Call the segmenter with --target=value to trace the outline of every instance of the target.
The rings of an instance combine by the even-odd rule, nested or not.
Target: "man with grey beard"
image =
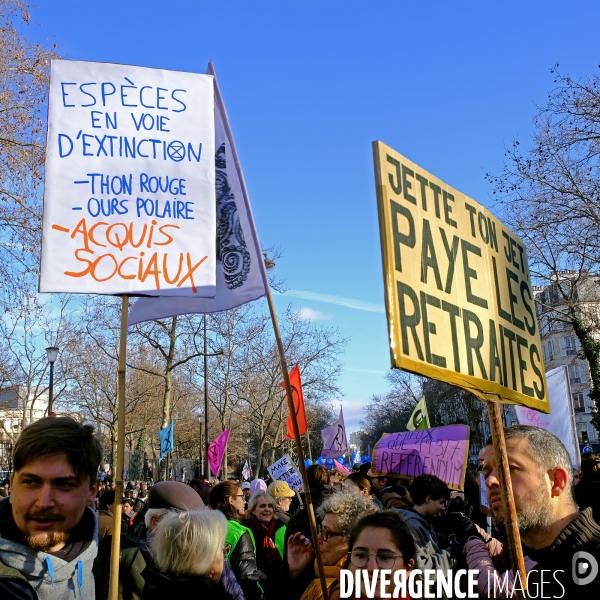
[[[556,436],[539,427],[516,425],[504,429],[515,505],[524,553],[535,566],[528,573],[527,581],[530,597],[545,598],[600,598],[600,528],[593,519],[591,509],[580,511],[574,500],[572,476],[573,471],[569,454]],[[489,439],[483,453],[483,470],[488,500],[496,527],[500,530],[505,526],[505,515],[500,495],[497,467],[492,443]]]

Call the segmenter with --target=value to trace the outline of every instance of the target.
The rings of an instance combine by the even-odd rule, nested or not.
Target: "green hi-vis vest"
[[[282,525],[279,529],[276,530],[275,535],[275,544],[282,558],[284,555],[285,541],[286,525]]]
[[[227,519],[227,532],[225,540],[225,544],[230,544],[231,548],[226,557],[229,565],[231,566],[230,558],[232,553],[243,534],[247,532],[251,540],[254,550],[255,558],[256,556],[256,546],[254,537],[252,531],[234,520]],[[259,589],[264,595],[264,591],[259,582],[256,582]]]
[[[255,554],[256,556],[256,547],[253,534],[251,530],[234,520],[227,520],[227,534],[225,540],[226,544],[230,544],[231,548],[227,556],[228,563],[230,564],[230,557],[238,542],[244,533],[248,533],[252,542]]]

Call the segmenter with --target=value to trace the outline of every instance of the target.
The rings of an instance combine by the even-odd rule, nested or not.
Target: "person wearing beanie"
[[[257,478],[250,482],[250,497],[255,493],[260,492],[267,492],[267,485],[265,481],[261,478]]]

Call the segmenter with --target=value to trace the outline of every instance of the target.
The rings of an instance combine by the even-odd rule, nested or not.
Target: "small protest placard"
[[[479,474],[480,499],[480,510],[488,516],[492,516],[492,512],[487,499],[487,493],[486,488],[485,477],[481,471]]]
[[[268,468],[268,472],[274,480],[286,481],[292,490],[296,491],[302,487],[303,483],[301,475],[299,471],[292,460],[289,455],[285,455]]]
[[[40,291],[109,294],[144,294],[154,296],[214,296],[216,281],[216,243],[214,85],[213,76],[125,65],[79,61],[54,60],[52,64],[50,81]]]
[[[407,432],[384,434],[374,447],[372,472],[376,475],[393,475],[413,478],[423,474],[435,475],[447,484],[451,489],[463,491],[467,464],[470,430],[467,425],[452,425],[443,427]]]

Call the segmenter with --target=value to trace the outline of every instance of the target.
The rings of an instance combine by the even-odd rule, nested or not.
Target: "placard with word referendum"
[[[385,293],[392,366],[459,386],[486,400],[524,405],[546,413],[550,410],[533,293],[529,275],[526,249],[522,241],[487,209],[434,176],[381,142],[373,143],[385,287]]]
[[[423,474],[435,475],[452,489],[462,491],[467,467],[470,435],[470,426],[459,424],[436,428],[388,434],[384,434],[374,447],[372,469],[373,475],[392,475],[413,478]]]
[[[216,242],[214,83],[213,76],[116,64],[76,61],[54,60],[51,66],[40,285],[40,292],[120,294],[214,297],[216,281]]]
[[[266,469],[274,480],[279,480],[287,482],[292,490],[296,491],[301,488],[303,484],[302,477],[299,471],[292,460],[289,455],[285,455]]]

